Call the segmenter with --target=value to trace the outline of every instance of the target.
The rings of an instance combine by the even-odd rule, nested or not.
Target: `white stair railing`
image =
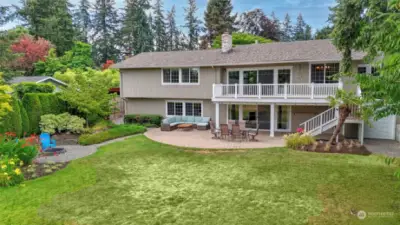
[[[304,132],[310,133],[312,135],[316,135],[320,134],[328,129],[332,128],[336,124],[333,122],[337,121],[338,117],[337,113],[335,108],[331,108],[314,117],[300,124],[300,127],[304,128]],[[328,125],[332,125],[328,127],[325,126]]]

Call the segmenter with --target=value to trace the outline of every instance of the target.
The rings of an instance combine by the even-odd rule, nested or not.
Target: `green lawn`
[[[297,152],[279,148],[228,153],[199,154],[182,149],[153,142],[143,136],[139,136],[103,147],[100,151],[90,157],[73,162],[66,169],[49,176],[25,183],[26,187],[17,187],[0,190],[0,224],[30,225],[35,224],[41,225],[50,224],[86,225],[177,224],[187,225],[198,224],[256,225],[269,224],[341,224],[399,224],[400,194],[396,181],[393,177],[394,169],[387,166],[377,156],[361,156],[324,154]],[[350,215],[350,209],[363,210],[370,212],[395,212],[397,215],[386,218],[370,217],[362,221]]]

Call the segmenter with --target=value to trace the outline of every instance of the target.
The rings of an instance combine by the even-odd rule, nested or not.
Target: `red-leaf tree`
[[[102,69],[103,70],[105,70],[112,66],[114,64],[115,64],[113,60],[107,60],[106,63],[103,64]]]
[[[42,38],[35,39],[35,38],[29,35],[23,35],[16,43],[11,46],[11,50],[13,53],[20,54],[13,63],[13,64],[16,69],[20,69],[25,71],[25,75],[32,75],[34,68],[34,64],[40,60],[45,61],[47,55],[51,47],[52,47],[50,42]]]

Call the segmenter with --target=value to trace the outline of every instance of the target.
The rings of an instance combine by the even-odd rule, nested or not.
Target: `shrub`
[[[146,132],[146,128],[142,126],[136,125],[118,125],[108,130],[93,134],[87,134],[81,135],[78,141],[80,145],[87,145],[96,144],[121,137],[137,134]]]
[[[25,94],[30,93],[53,93],[55,89],[55,87],[53,84],[49,83],[41,83],[27,82],[23,82],[18,84],[13,85],[13,89],[17,96],[21,99],[23,98]]]
[[[3,137],[0,141],[0,158],[5,158],[3,157],[10,158],[16,157],[20,160],[25,164],[31,164],[33,159],[37,156],[38,152],[38,149],[39,141],[37,136],[32,136],[26,139],[27,140],[22,140],[14,139],[15,134],[13,133],[7,133],[5,137]]]
[[[16,133],[17,136],[20,137],[23,135],[21,113],[19,101],[17,98],[13,98],[11,104],[12,107],[12,111],[7,114],[2,120],[0,126],[0,131],[3,133],[8,132],[12,132]]]
[[[130,115],[125,115],[124,119],[124,123],[127,124],[153,124],[159,126],[160,126],[162,121],[163,117],[159,115],[155,115],[139,114],[132,114]]]
[[[315,138],[310,135],[306,133],[302,134],[298,133],[292,133],[294,134],[285,135],[284,138],[285,142],[285,146],[292,149],[299,149],[303,146],[309,145],[315,143]]]
[[[39,125],[41,113],[41,106],[39,96],[36,94],[28,93],[30,94],[25,94],[22,101],[25,108],[28,114],[29,121],[30,125],[30,129],[29,134],[36,133],[36,134],[40,132]]]
[[[24,177],[20,168],[20,166],[22,166],[21,162],[18,158],[0,157],[0,186],[5,187],[14,186],[23,182],[24,181]]]
[[[41,131],[44,132],[48,133],[53,134],[57,132],[59,133],[63,132],[82,133],[84,130],[84,126],[85,120],[76,116],[71,115],[68,113],[64,113],[59,115],[50,114],[41,116],[40,127]]]

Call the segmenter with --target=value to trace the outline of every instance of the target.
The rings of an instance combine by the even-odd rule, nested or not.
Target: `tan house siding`
[[[212,99],[212,84],[216,82],[219,74],[218,70],[214,68],[200,68],[200,84],[188,85],[162,85],[161,69],[151,69],[129,70],[121,70],[123,83],[122,84],[122,96],[125,98],[165,98],[194,99]]]
[[[297,106],[292,106],[291,112],[292,114],[292,119],[291,124],[292,132],[295,132],[297,128],[298,128],[300,124],[308,120],[329,109],[329,107],[327,106],[301,106],[295,105]]]
[[[176,99],[126,99],[126,110],[127,110],[126,114],[154,114],[159,115],[166,116],[166,101],[173,100],[178,100]],[[209,100],[201,100],[203,104],[203,116],[208,117],[215,118],[215,105]],[[220,120],[227,118],[226,117],[226,107],[222,106],[221,108],[221,113]],[[183,101],[200,101],[195,99],[186,99]]]

